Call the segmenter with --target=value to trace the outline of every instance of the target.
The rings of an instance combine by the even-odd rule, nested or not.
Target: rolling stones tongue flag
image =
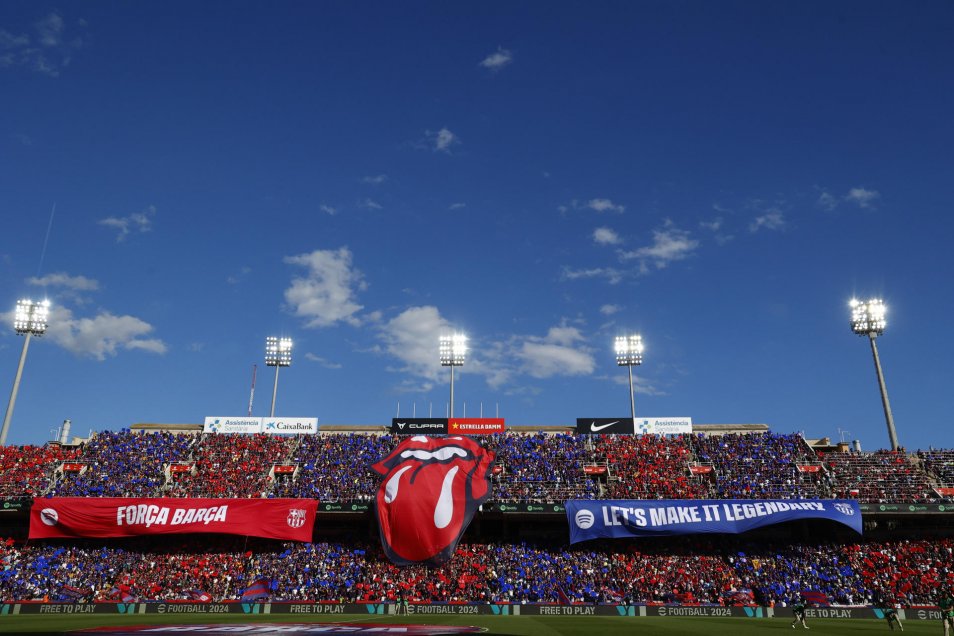
[[[490,495],[490,478],[494,455],[470,438],[413,436],[406,439],[389,455],[371,468],[384,478],[376,493],[376,507],[382,545],[386,556],[397,565],[426,564],[438,566],[451,558],[461,537],[479,507]]]

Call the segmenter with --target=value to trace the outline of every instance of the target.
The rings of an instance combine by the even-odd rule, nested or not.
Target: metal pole
[[[635,435],[636,429],[635,404],[633,379],[632,364],[627,365],[629,372],[629,386],[631,402],[631,413],[633,424],[633,432]]]
[[[252,415],[254,394],[255,388],[257,369],[257,365],[253,364],[251,385],[249,402],[248,405],[248,416],[251,417]]]
[[[868,336],[870,341],[878,381],[886,420],[889,438],[892,450],[897,452],[899,445],[892,413],[889,401],[885,382],[881,366],[878,350],[876,344],[876,334],[869,332]]]
[[[274,379],[273,392],[269,417],[274,417],[275,409],[277,394],[278,380],[280,365],[276,365],[275,377]]]
[[[454,367],[452,364],[450,367],[450,395],[449,414],[449,418],[454,418]]]
[[[27,331],[25,338],[11,394],[8,404],[0,433],[0,446],[5,445],[8,432],[14,409],[19,386],[32,333]]]

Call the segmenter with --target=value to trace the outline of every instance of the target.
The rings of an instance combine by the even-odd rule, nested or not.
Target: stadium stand
[[[350,433],[333,435],[305,436],[287,459],[287,463],[296,466],[298,473],[277,478],[270,492],[270,496],[315,498],[321,501],[370,501],[381,478],[371,470],[371,465],[391,452],[394,446],[394,439],[389,435],[375,435],[363,433]]]
[[[870,604],[886,598],[906,606],[932,604],[940,583],[947,581],[954,539],[853,542],[849,543],[778,543],[732,539],[686,538],[665,541],[621,542],[571,547],[554,543],[535,544],[526,542],[461,544],[452,560],[438,569],[420,566],[398,569],[385,558],[378,546],[364,541],[299,543],[251,542],[251,548],[238,538],[139,541],[118,546],[103,542],[19,545],[10,540],[0,546],[0,595],[1,599],[58,600],[82,590],[85,600],[115,600],[121,590],[140,600],[188,600],[199,589],[215,600],[236,599],[249,583],[263,579],[269,582],[271,600],[308,601],[393,601],[400,594],[416,602],[559,602],[561,592],[576,602],[730,604],[733,592],[750,589],[759,604],[793,604],[805,588],[822,592],[835,604]]]
[[[937,480],[942,488],[951,489],[954,485],[954,451],[948,450],[932,450],[926,451],[918,451],[916,456],[922,464],[926,472]],[[944,499],[950,501],[953,497],[945,496]]]
[[[195,471],[175,473],[168,488],[162,495],[172,497],[250,498],[266,496],[271,486],[270,468],[277,463],[283,462],[300,442],[300,438],[264,435],[208,434],[192,438],[195,442],[191,454],[187,459],[194,462]]]
[[[816,498],[825,496],[824,489],[816,473],[805,473],[798,470],[799,466],[818,464],[818,459],[803,438],[797,434],[783,435],[766,433],[744,435],[730,434],[711,437],[696,435],[690,437],[693,452],[700,464],[713,466],[715,481],[714,498]]]
[[[404,597],[417,602],[479,602],[732,603],[740,590],[761,604],[792,604],[808,588],[842,604],[894,603],[905,606],[932,604],[941,585],[954,583],[954,533],[939,516],[929,531],[888,517],[873,538],[831,537],[820,543],[805,526],[742,537],[691,537],[567,545],[543,529],[566,522],[491,521],[470,531],[451,561],[438,568],[396,568],[384,556],[365,517],[332,523],[326,534],[320,520],[313,543],[290,543],[212,535],[128,540],[25,541],[22,527],[0,546],[0,600],[236,600],[251,583],[266,580],[271,600],[382,602]],[[942,501],[944,489],[954,481],[954,451],[894,452],[815,452],[800,436],[759,433],[657,437],[509,431],[478,439],[497,454],[492,501],[515,503],[562,502],[568,499],[851,498],[870,503]],[[392,450],[400,438],[376,432],[339,432],[307,436],[282,436],[122,431],[99,433],[79,447],[0,447],[0,492],[5,497],[302,497],[326,502],[371,501],[381,480],[370,467]]]
[[[492,501],[516,503],[559,502],[569,499],[852,498],[864,503],[945,501],[952,499],[937,490],[954,481],[954,451],[929,451],[910,456],[902,452],[815,452],[800,436],[765,433],[674,436],[578,435],[510,432],[481,438],[497,455]],[[355,432],[283,437],[262,435],[141,433],[127,431],[99,433],[78,449],[62,450],[59,446],[3,448],[0,488],[3,496],[35,496],[306,497],[328,502],[372,500],[379,481],[370,466],[392,450],[398,439],[390,435]]]
[[[52,471],[56,479],[48,495],[66,497],[147,497],[158,496],[166,482],[164,469],[168,464],[188,457],[195,438],[162,433],[143,435],[124,430],[117,432],[104,431],[98,434],[86,443],[81,450],[69,461],[63,461]]]
[[[76,449],[64,449],[57,443],[43,446],[0,446],[0,496],[5,497],[36,496],[46,493],[52,481],[54,469],[63,462],[73,460],[80,451]]]
[[[906,453],[899,451],[878,451],[873,453],[830,453],[823,455],[822,460],[831,478],[831,497],[836,498],[851,498],[870,503],[903,502],[937,502],[939,498],[929,477]]]

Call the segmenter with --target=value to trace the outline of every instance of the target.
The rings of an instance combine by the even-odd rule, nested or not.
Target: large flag
[[[385,553],[392,562],[401,566],[419,563],[439,565],[451,558],[461,537],[479,507],[491,494],[490,478],[494,455],[470,438],[459,436],[437,438],[415,435],[403,440],[390,455],[373,465],[373,470],[383,478],[376,495],[376,509],[382,545]]]
[[[268,578],[260,578],[242,591],[241,598],[241,602],[250,602],[269,597],[271,582]]]
[[[818,605],[829,605],[830,603],[827,597],[823,592],[810,590],[803,590],[801,593],[802,598],[807,602]]]
[[[666,536],[705,533],[739,533],[774,524],[805,519],[825,519],[845,525],[861,534],[863,529],[859,504],[853,500],[838,500],[807,499],[803,500],[571,500],[566,502],[566,512],[570,528],[570,544],[592,539],[629,538],[636,536]]]
[[[212,596],[208,593],[200,589],[192,589],[187,594],[190,600],[193,600],[201,602],[212,602]]]
[[[731,592],[726,595],[726,599],[729,603],[739,605],[746,605],[754,603],[754,596],[752,590],[737,590]]]
[[[111,589],[109,593],[109,598],[112,600],[116,600],[127,603],[137,600],[130,586],[123,584],[118,584]]]
[[[63,584],[60,589],[60,595],[64,600],[76,602],[86,596],[89,590],[67,584]]]
[[[315,499],[211,499],[61,497],[36,500],[30,512],[30,539],[102,538],[179,533],[223,533],[308,542],[312,539],[317,503]]]

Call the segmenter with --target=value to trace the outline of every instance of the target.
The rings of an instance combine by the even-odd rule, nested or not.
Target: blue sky
[[[230,2],[3,3],[0,7],[0,306],[6,326],[18,297],[48,297],[54,305],[48,334],[32,341],[8,443],[41,443],[67,417],[79,434],[141,422],[198,423],[207,415],[243,415],[247,412],[252,365],[259,364],[254,415],[268,415],[273,376],[262,360],[266,335],[294,338],[294,364],[280,373],[277,415],[315,417],[323,424],[383,424],[396,414],[442,415],[448,398],[448,373],[436,361],[440,332],[467,332],[474,350],[455,382],[456,415],[501,415],[514,425],[572,424],[576,418],[628,415],[627,372],[614,364],[613,337],[639,331],[646,345],[644,364],[636,369],[638,416],[691,416],[696,423],[768,423],[775,431],[860,440],[866,450],[889,445],[869,348],[848,329],[850,297],[884,297],[889,325],[879,345],[901,444],[910,449],[954,445],[946,394],[954,379],[954,361],[943,321],[954,312],[951,289],[954,181],[954,5],[947,2],[600,2],[554,3]],[[0,331],[0,391],[11,388],[22,340],[8,326]]]

